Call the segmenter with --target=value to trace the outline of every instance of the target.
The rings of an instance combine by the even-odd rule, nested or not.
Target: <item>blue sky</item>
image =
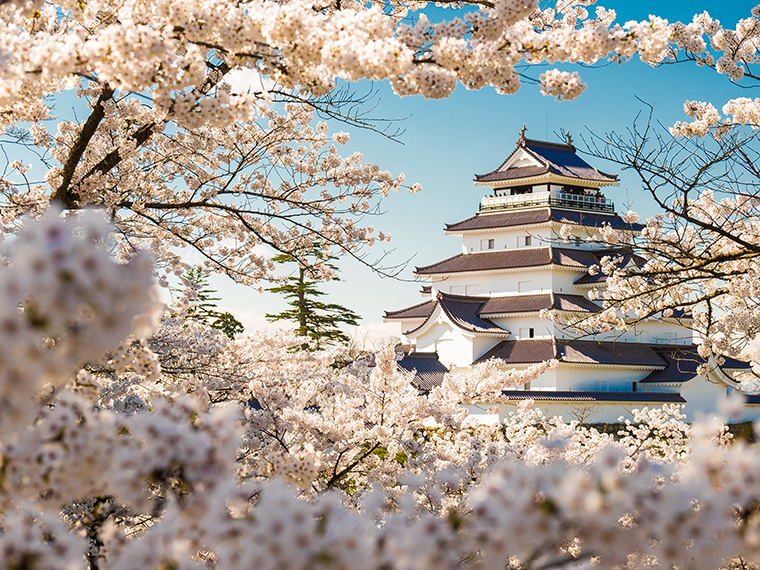
[[[426,265],[460,252],[460,239],[443,234],[443,226],[474,215],[486,190],[472,186],[473,175],[493,170],[512,150],[523,123],[530,138],[557,140],[560,130],[569,130],[578,144],[582,134],[622,131],[631,126],[637,114],[648,110],[638,99],[654,105],[654,118],[667,126],[685,118],[682,107],[685,100],[712,101],[719,110],[728,98],[760,96],[757,89],[742,89],[711,71],[687,64],[653,68],[636,60],[622,65],[607,64],[592,68],[577,68],[588,88],[576,101],[560,102],[541,95],[536,85],[525,85],[516,95],[498,95],[492,90],[468,91],[460,86],[450,98],[438,102],[417,97],[398,98],[385,83],[373,84],[381,101],[373,114],[383,117],[408,117],[398,124],[405,132],[398,144],[369,131],[354,131],[345,152],[361,151],[365,158],[396,174],[404,171],[408,182],[421,182],[424,191],[414,195],[396,193],[382,202],[385,214],[371,221],[376,228],[392,234],[390,262],[411,261],[400,277],[408,281],[382,279],[355,261],[345,260],[339,263],[341,281],[325,285],[330,301],[346,305],[364,317],[362,324],[368,327],[381,322],[383,311],[402,308],[420,301],[420,283],[412,282],[414,265]],[[755,2],[671,2],[600,0],[599,5],[617,10],[619,22],[645,19],[652,13],[672,21],[690,21],[694,14],[706,11],[729,27],[748,15]],[[263,313],[280,311],[283,302],[275,295],[231,286],[221,281],[213,282],[223,295],[223,304],[249,324],[263,323]],[[645,216],[657,213],[630,173],[622,172],[615,166],[595,159],[590,161],[595,167],[621,175],[621,185],[604,191],[620,210],[627,202]],[[528,71],[534,77],[554,66],[542,65]],[[373,247],[368,254],[379,256],[383,251]],[[346,130],[334,124],[335,130]]]

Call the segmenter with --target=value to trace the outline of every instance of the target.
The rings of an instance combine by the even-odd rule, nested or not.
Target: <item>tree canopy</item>
[[[290,308],[280,312],[265,314],[268,321],[286,320],[295,323],[295,334],[310,341],[301,345],[302,350],[318,350],[337,343],[347,345],[350,340],[347,334],[338,327],[342,325],[357,326],[361,317],[349,309],[337,303],[327,303],[317,300],[326,294],[318,289],[318,281],[310,277],[314,273],[300,260],[306,260],[310,257],[317,257],[335,271],[335,266],[331,264],[319,250],[315,250],[310,254],[302,254],[297,257],[281,254],[272,259],[277,263],[284,264],[288,263],[297,265],[296,274],[288,277],[285,283],[268,288],[268,291],[281,295],[288,300],[287,304]]]
[[[319,113],[362,126],[348,99],[332,92],[336,79],[387,79],[398,93],[444,98],[458,85],[516,92],[524,66],[548,64],[540,79],[544,93],[568,100],[584,91],[579,73],[552,66],[640,58],[654,66],[686,60],[745,84],[754,82],[760,25],[758,8],[730,30],[704,13],[685,24],[657,18],[617,25],[613,12],[581,0],[541,8],[535,0],[467,0],[453,4],[452,17],[433,22],[424,14],[425,2],[124,0],[0,1],[0,142],[8,162],[0,175],[1,219],[5,233],[0,271],[0,568],[241,568],[410,569],[605,567],[713,568],[759,558],[758,446],[728,445],[725,427],[713,418],[686,425],[677,407],[635,412],[617,438],[541,415],[528,401],[498,425],[478,425],[464,406],[503,401],[503,388],[522,385],[557,365],[542,362],[523,370],[504,370],[488,361],[467,374],[450,374],[426,396],[418,393],[388,347],[374,361],[336,370],[330,353],[290,350],[302,341],[283,333],[228,336],[196,319],[180,317],[158,304],[150,249],[161,273],[184,274],[183,250],[193,249],[205,267],[246,283],[271,276],[270,249],[295,257],[315,246],[364,259],[363,246],[388,239],[367,222],[380,197],[405,185],[403,179],[336,149],[348,138],[315,119]],[[649,222],[641,242],[646,262],[629,273],[606,261],[599,269],[609,274],[604,326],[627,326],[627,319],[724,298],[707,348],[723,349],[721,336],[754,332],[756,288],[757,202],[751,186],[726,187],[736,169],[755,177],[752,141],[740,128],[758,126],[758,100],[738,98],[723,106],[724,121],[712,103],[688,102],[691,123],[674,126],[672,136],[715,137],[718,152],[679,139],[650,153],[639,142],[652,142],[646,131],[632,147],[616,148],[661,198],[667,214]],[[241,68],[260,75],[267,88],[234,94],[228,74]],[[82,99],[83,117],[58,118],[55,103],[67,95]],[[310,266],[315,276],[331,274],[327,258]],[[30,162],[44,166],[42,180],[27,179]],[[692,160],[684,175],[668,161]],[[725,414],[737,412],[737,400],[727,400]],[[607,230],[605,240],[625,239]]]

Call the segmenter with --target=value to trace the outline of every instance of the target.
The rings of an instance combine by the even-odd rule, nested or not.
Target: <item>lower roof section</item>
[[[444,275],[467,272],[496,271],[542,267],[552,265],[585,270],[600,263],[603,258],[610,257],[615,258],[618,266],[623,267],[630,261],[632,255],[629,248],[578,249],[551,245],[550,246],[497,250],[490,250],[471,253],[461,253],[429,265],[415,268],[415,274],[422,276]]]
[[[466,324],[462,327],[473,331],[475,326],[485,331],[497,332],[493,323],[487,319],[489,315],[532,313],[537,313],[544,309],[586,313],[601,311],[600,306],[580,295],[563,294],[551,292],[534,294],[533,293],[504,296],[465,296],[438,292],[435,298],[397,311],[385,311],[384,320],[428,320],[439,303],[451,319]]]
[[[406,308],[394,311],[386,311],[383,319],[395,320],[428,318],[432,313],[436,304],[436,300],[428,300]]]
[[[586,340],[563,340],[552,338],[548,339],[534,339],[506,340],[499,343],[475,362],[482,362],[494,357],[508,364],[529,364],[554,359],[569,363],[641,366],[656,368],[663,368],[667,365],[665,361],[653,348],[652,344]]]
[[[622,392],[544,391],[522,390],[506,390],[501,393],[506,399],[519,401],[529,399],[537,401],[580,402],[628,402],[633,403],[637,402],[648,403],[685,403],[686,401],[679,393],[655,392]]]
[[[544,207],[546,208],[527,209],[495,213],[482,213],[459,222],[446,225],[445,231],[451,233],[462,233],[468,231],[486,230],[543,223],[552,221],[565,224],[572,224],[593,227],[600,227],[606,224],[614,229],[623,229],[635,231],[640,231],[645,226],[634,223],[626,223],[619,215],[568,210],[558,208]]]
[[[530,364],[553,359],[568,363],[650,367],[654,369],[641,383],[683,383],[698,375],[698,368],[707,361],[699,355],[697,345],[687,345],[579,340],[563,340],[553,339],[537,339],[503,340],[476,361],[482,362],[492,358],[497,358],[508,364]],[[752,366],[747,362],[726,358],[720,368],[735,370],[748,369]]]
[[[397,363],[399,367],[408,372],[415,372],[415,376],[412,382],[415,387],[424,391],[428,391],[435,387],[441,385],[444,377],[450,370],[438,360],[438,356],[436,352],[411,352],[407,354]]]

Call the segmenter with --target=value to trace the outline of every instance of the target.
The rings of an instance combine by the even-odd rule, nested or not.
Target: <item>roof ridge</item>
[[[536,139],[531,139],[522,137],[522,147],[525,148],[531,145],[563,151],[568,152],[576,153],[576,146],[564,143],[557,143],[548,141],[544,141]]]
[[[445,298],[451,300],[457,300],[462,302],[483,303],[487,302],[491,297],[489,296],[462,295],[447,293],[442,291],[438,291],[437,298]]]
[[[434,358],[438,359],[438,355],[437,351],[429,352],[420,351],[422,352],[413,351],[405,354],[404,358],[410,357],[415,358]]]

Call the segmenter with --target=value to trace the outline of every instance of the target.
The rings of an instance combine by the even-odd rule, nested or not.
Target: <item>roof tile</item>
[[[411,319],[426,318],[430,316],[435,308],[436,300],[428,300],[421,303],[402,309],[394,311],[385,311],[384,319]]]
[[[561,223],[579,225],[587,227],[599,227],[608,225],[614,229],[620,229],[641,230],[644,226],[640,224],[627,224],[619,215],[567,210],[550,207],[518,210],[493,213],[479,213],[462,221],[446,225],[445,232],[459,232],[510,227],[555,221]]]
[[[461,253],[433,264],[416,268],[414,272],[420,275],[427,275],[475,271],[481,271],[544,266],[552,263],[563,266],[583,268],[598,264],[602,257],[612,255],[622,255],[625,261],[626,255],[631,256],[626,250],[620,249],[587,250],[549,246],[540,248],[528,248],[468,253]]]
[[[452,322],[461,329],[473,332],[495,333],[508,335],[511,334],[491,321],[480,316],[481,308],[490,298],[484,297],[472,297],[452,295],[439,292],[438,301],[442,309]]]
[[[439,361],[437,353],[412,352],[404,356],[397,364],[399,367],[408,372],[415,371],[415,377],[413,381],[414,386],[421,390],[428,391],[435,387],[441,385],[444,377],[450,370]]]
[[[663,369],[666,365],[665,360],[647,344],[584,340],[573,340],[565,341],[550,339],[521,339],[502,341],[478,359],[477,363],[493,358],[497,358],[509,364],[526,364],[540,362],[556,358],[567,363],[598,364],[629,365],[649,366]]]
[[[546,309],[555,309],[565,311],[588,312],[596,312],[602,309],[598,305],[580,295],[576,295],[549,293],[539,293],[541,294],[515,295],[499,297],[491,297],[483,306],[480,312],[481,316],[502,314],[536,312]]]

